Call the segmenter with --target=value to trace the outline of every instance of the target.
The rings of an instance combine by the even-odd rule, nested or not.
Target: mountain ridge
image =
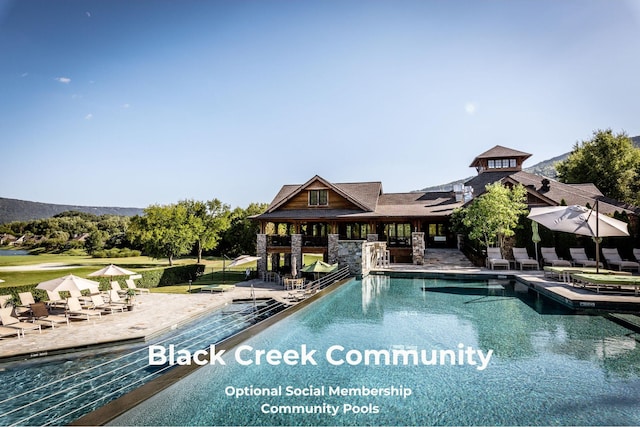
[[[129,207],[101,207],[70,205],[55,204],[29,201],[0,197],[0,224],[16,221],[27,221],[48,218],[66,211],[76,211],[98,215],[111,215],[130,216],[141,215],[144,209]]]

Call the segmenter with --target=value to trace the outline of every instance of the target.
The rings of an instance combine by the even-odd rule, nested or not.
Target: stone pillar
[[[367,234],[367,242],[377,242],[378,240],[378,234]]]
[[[300,269],[302,268],[302,261],[303,257],[302,252],[302,234],[291,234],[291,247],[292,265],[295,261],[295,270],[299,277],[300,273]]]
[[[425,245],[424,232],[412,232],[412,256],[414,265],[423,265],[424,263],[425,249]]]
[[[339,234],[328,234],[328,249],[327,258],[329,264],[333,264],[339,262]]]
[[[267,264],[267,238],[266,234],[257,234],[257,254],[260,258],[257,262],[257,267],[258,277],[263,277],[266,272]]]
[[[363,252],[364,241],[360,240],[351,240],[347,241],[339,241],[338,260],[341,265],[348,265],[351,274],[358,276],[363,276]]]

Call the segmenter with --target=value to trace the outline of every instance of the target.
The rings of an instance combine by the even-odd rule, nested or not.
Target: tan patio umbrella
[[[36,287],[36,289],[55,291],[67,291],[76,290],[80,291],[89,289],[98,291],[99,282],[83,278],[71,274],[66,276],[39,283]]]
[[[136,273],[113,264],[111,264],[97,271],[88,274],[88,277],[105,277],[124,276],[128,276],[135,275]]]
[[[237,257],[227,266],[230,267],[238,266],[240,265],[254,261],[258,260],[262,257],[255,256],[245,255],[241,255]]]
[[[599,272],[600,252],[599,246],[601,237],[618,237],[629,236],[627,223],[598,213],[598,200],[595,205],[596,207],[595,211],[579,205],[567,206],[537,207],[532,208],[528,218],[548,228],[553,231],[559,231],[588,236],[592,237],[596,244],[596,271]]]

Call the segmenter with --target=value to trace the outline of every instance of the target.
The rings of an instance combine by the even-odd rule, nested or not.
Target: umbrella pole
[[[597,198],[595,202],[596,218],[596,270],[597,275],[599,272],[600,257],[599,246],[599,201]]]

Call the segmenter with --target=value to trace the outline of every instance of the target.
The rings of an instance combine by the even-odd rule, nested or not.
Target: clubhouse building
[[[500,182],[508,186],[521,184],[526,188],[528,206],[593,205],[598,199],[600,213],[611,214],[616,211],[634,212],[618,202],[607,198],[592,184],[566,184],[538,175],[523,171],[522,164],[532,155],[498,145],[475,157],[469,166],[476,169],[477,175],[462,184],[454,185],[451,191],[394,193],[384,193],[381,182],[333,183],[317,175],[302,184],[284,185],[264,213],[254,217],[261,227],[257,239],[258,271],[278,271],[291,272],[293,263],[299,272],[304,254],[321,254],[328,263],[342,262],[349,265],[354,273],[359,274],[381,262],[423,264],[425,249],[429,247],[456,248],[459,239],[451,230],[450,217],[454,209],[461,207],[484,193],[487,184]]]

